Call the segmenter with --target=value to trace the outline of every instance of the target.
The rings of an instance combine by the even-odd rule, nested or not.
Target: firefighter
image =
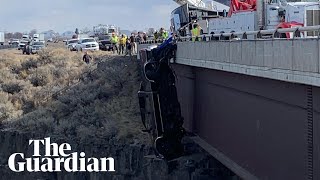
[[[118,51],[119,55],[121,54],[124,54],[125,50],[126,43],[127,39],[127,37],[123,34],[121,38],[120,39],[119,52]]]
[[[192,31],[191,29],[192,37],[192,41],[199,41],[200,31],[201,33],[201,28],[198,24],[194,24],[193,27]]]
[[[114,32],[113,34],[112,32],[111,42],[113,50],[113,52],[114,54],[116,49],[117,53],[119,52],[118,45],[119,39]]]

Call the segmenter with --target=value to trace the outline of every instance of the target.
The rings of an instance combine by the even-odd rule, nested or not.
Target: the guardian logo
[[[8,165],[11,170],[15,172],[25,172],[23,171],[32,172],[58,172],[62,171],[71,172],[114,172],[114,159],[110,157],[108,158],[86,158],[84,152],[78,153],[79,152],[67,153],[71,151],[71,144],[66,143],[59,145],[55,143],[51,143],[50,138],[46,138],[43,140],[29,140],[29,145],[33,145],[33,156],[28,158],[27,159],[23,153],[15,153],[10,156],[8,160]],[[45,152],[44,156],[40,154],[40,148],[45,148]]]

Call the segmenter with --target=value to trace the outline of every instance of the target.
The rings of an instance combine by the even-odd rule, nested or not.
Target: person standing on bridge
[[[119,51],[119,55],[122,54],[126,53],[125,52],[125,48],[127,39],[127,37],[123,34],[121,38],[120,39]]]
[[[155,31],[154,33],[154,37],[155,41],[157,41],[159,37],[157,36],[159,35],[158,31]]]
[[[138,46],[136,45],[135,41],[136,43],[135,36],[132,32],[130,39],[130,42],[132,50],[132,53],[137,53],[136,47]]]
[[[117,53],[119,52],[118,45],[119,40],[118,35],[117,37],[115,33],[112,33],[111,41],[113,52],[114,54],[116,49]]]
[[[160,28],[160,32],[158,33],[160,33],[160,37],[162,40],[166,40],[169,36],[168,32],[165,30],[163,29],[165,28]]]
[[[193,27],[192,31],[191,29],[192,37],[192,41],[194,42],[195,41],[199,41],[200,34],[201,30],[201,28],[198,24],[194,24]]]
[[[128,39],[126,43],[126,51],[125,56],[127,56],[129,54],[130,57],[132,57],[132,46],[130,40]]]

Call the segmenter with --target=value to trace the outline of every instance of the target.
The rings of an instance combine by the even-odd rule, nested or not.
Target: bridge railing
[[[289,28],[282,28],[265,30],[251,31],[236,32],[226,33],[220,33],[214,34],[202,35],[198,37],[187,36],[183,37],[178,37],[177,40],[180,41],[192,41],[193,37],[196,41],[212,41],[217,40],[215,41],[224,40],[233,40],[248,39],[248,36],[251,36],[251,39],[277,39],[282,38],[286,39],[288,37],[283,37],[282,34],[289,33],[293,33],[292,39],[311,38],[320,38],[320,25],[316,25],[318,26],[297,27]],[[317,36],[303,36],[308,32],[317,32]]]
[[[181,42],[186,41],[192,41],[192,38],[195,38],[197,42],[198,41],[210,41],[231,40],[237,40],[244,39],[242,40],[251,39],[255,40],[272,39],[281,39],[279,38],[287,39],[287,37],[280,36],[283,34],[288,33],[293,33],[291,39],[312,38],[320,38],[320,25],[316,25],[318,26],[297,27],[291,28],[282,28],[265,30],[251,31],[236,32],[228,33],[224,33],[212,34],[202,35],[198,37],[187,36],[181,37],[177,37],[176,39]],[[139,44],[156,44],[161,43],[164,41],[162,40],[149,40],[147,41],[139,42]],[[317,36],[302,37],[308,32],[317,32]],[[248,38],[249,35],[252,38]]]

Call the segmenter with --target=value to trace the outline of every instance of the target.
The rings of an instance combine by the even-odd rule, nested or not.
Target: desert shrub
[[[40,134],[46,134],[53,131],[54,123],[54,119],[52,116],[51,112],[46,109],[40,108],[27,114],[22,117],[14,122],[15,123],[14,126],[26,131],[36,132]]]
[[[32,74],[29,79],[32,84],[36,87],[40,86],[44,86],[53,82],[52,72],[52,68],[54,67],[48,66],[44,66],[46,67],[42,67],[35,69],[32,73]]]
[[[9,83],[8,82],[13,80],[14,78],[15,80],[15,75],[11,73],[10,72],[10,71],[2,69],[1,71],[0,69],[0,82],[1,84],[5,83]]]
[[[22,69],[21,64],[17,65],[12,65],[11,70],[11,72],[15,74],[19,74],[20,73]]]
[[[48,76],[40,75],[33,75],[30,79],[30,81],[33,85],[37,87],[39,86],[43,86],[47,85],[49,81],[47,77]]]
[[[2,83],[2,87],[1,85],[3,91],[11,94],[19,93],[23,88],[23,85],[18,82],[11,82],[3,84]]]
[[[31,69],[36,68],[38,67],[38,63],[37,60],[33,59],[30,59],[21,63],[22,70],[27,70]]]
[[[22,109],[25,114],[27,114],[35,110],[35,106],[34,101],[29,100],[25,100],[27,101],[24,101]]]
[[[18,75],[19,77],[20,78],[25,80],[25,78],[26,80],[29,75],[27,71],[25,70],[21,70],[23,71],[20,71]]]
[[[9,94],[2,91],[0,91],[0,122],[7,120],[7,121],[13,119],[13,118],[17,118],[23,114],[23,111],[16,108],[15,108],[14,104],[10,101],[10,96]]]
[[[53,59],[54,53],[53,54],[52,50],[46,49],[39,51],[38,55],[39,55],[37,59],[39,64],[44,65],[53,63]]]

